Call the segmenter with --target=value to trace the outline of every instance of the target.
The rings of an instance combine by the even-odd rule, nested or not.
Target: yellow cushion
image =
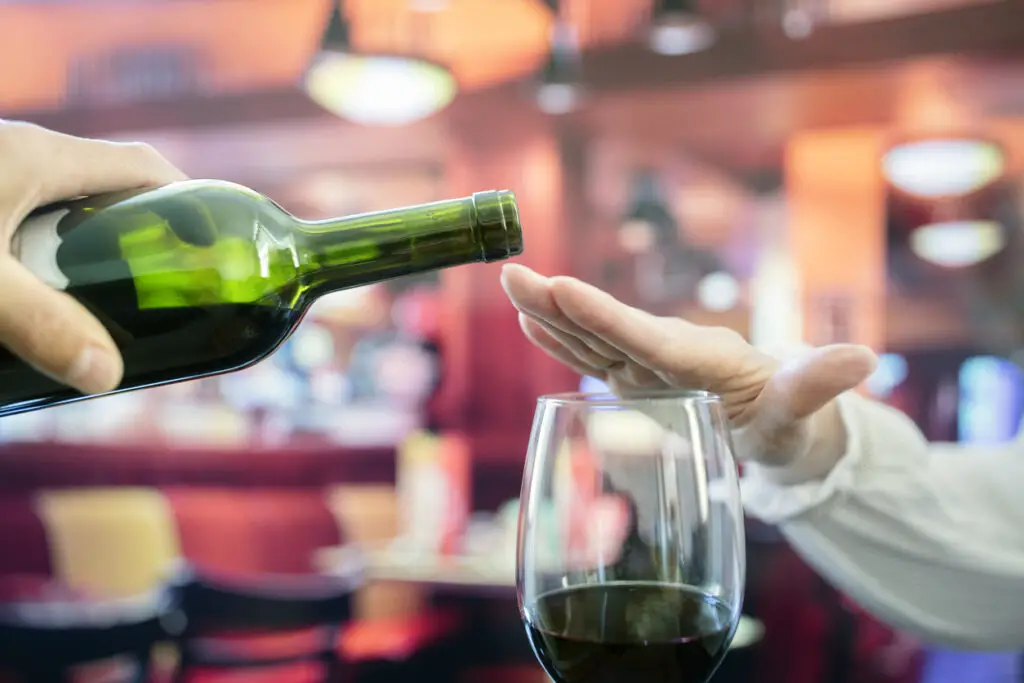
[[[164,496],[156,489],[129,487],[99,487],[47,491],[39,493],[37,500],[39,514],[46,527],[53,567],[56,577],[71,586],[97,597],[123,597],[150,590],[166,578],[170,564],[180,556],[180,545],[172,511]]]

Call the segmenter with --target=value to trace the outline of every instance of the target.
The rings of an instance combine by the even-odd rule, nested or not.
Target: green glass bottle
[[[247,367],[271,354],[290,335],[312,303],[326,293],[401,276],[471,263],[506,259],[523,251],[522,233],[514,194],[508,191],[481,192],[465,198],[317,222],[300,221],[266,197],[248,188],[222,181],[190,180],[158,188],[91,197],[38,209],[18,229],[11,242],[12,254],[44,281],[78,299],[106,326],[124,354],[125,378],[115,393],[222,373]],[[0,417],[81,399],[86,397],[42,375],[0,348]]]

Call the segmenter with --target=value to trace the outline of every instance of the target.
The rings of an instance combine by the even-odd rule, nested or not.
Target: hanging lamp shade
[[[444,109],[454,98],[458,91],[458,85],[451,71],[442,65],[420,58],[406,55],[362,54],[354,52],[351,47],[349,25],[339,4],[334,4],[318,51],[306,72],[303,85],[308,96],[323,108],[343,118],[359,124],[401,126],[426,118]]]
[[[887,180],[897,189],[917,197],[928,198],[959,196],[971,194],[994,182],[1004,173],[1006,163],[1004,150],[996,142],[968,137],[940,137],[936,136],[916,139],[898,143],[885,152],[882,161],[882,170]]]
[[[678,56],[702,51],[708,48],[715,42],[716,32],[708,20],[702,16],[693,0],[659,0],[656,5],[648,37],[649,47],[656,53],[668,56]]]
[[[534,95],[538,107],[547,114],[558,115],[568,114],[578,108],[583,97],[581,58],[577,28],[563,19],[559,0],[547,0],[547,4],[554,17],[549,40],[549,52],[544,64],[534,82]]]
[[[943,64],[926,64],[912,68],[900,78],[899,95],[895,103],[894,135],[881,159],[881,171],[891,186],[899,192],[920,199],[961,198],[974,194],[997,181],[1006,172],[1007,152],[999,142],[989,138],[988,126],[973,99],[960,90],[953,67]]]
[[[909,245],[914,254],[920,258],[933,264],[949,268],[960,268],[972,266],[992,258],[1006,246],[1005,230],[1001,224],[992,220],[973,219],[975,220],[956,220],[931,223],[920,227],[913,231],[909,237]]]
[[[580,53],[575,28],[558,20],[552,28],[551,50],[540,75],[536,91],[537,106],[546,113],[557,115],[570,113],[579,107],[583,94]]]
[[[890,205],[889,212],[895,221],[896,229],[905,232],[907,245],[914,256],[927,263],[949,269],[968,268],[988,261],[1005,249],[1009,242],[1009,232],[998,211],[998,193],[989,192],[970,198],[951,198],[928,200],[895,197],[896,202]]]
[[[628,252],[636,254],[649,252],[670,244],[674,244],[677,237],[677,222],[662,193],[658,178],[654,171],[649,169],[642,169],[635,172],[631,180],[629,203],[624,213],[619,231],[619,243]]]

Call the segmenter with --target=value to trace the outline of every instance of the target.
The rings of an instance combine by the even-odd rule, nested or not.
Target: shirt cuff
[[[851,488],[857,471],[864,456],[862,447],[864,411],[867,400],[849,391],[836,399],[840,418],[846,433],[846,451],[824,479],[791,484],[778,483],[779,477],[770,477],[765,474],[764,468],[756,463],[745,463],[740,484],[743,504],[747,512],[769,524],[776,524],[801,515],[830,501]]]

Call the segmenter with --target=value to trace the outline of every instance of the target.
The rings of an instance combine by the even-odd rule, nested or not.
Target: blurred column
[[[813,345],[841,342],[866,344],[879,351],[884,347],[885,292],[886,288],[885,189],[880,170],[883,135],[875,129],[844,129],[832,131],[812,131],[793,136],[786,146],[785,181],[788,218],[788,243],[800,279],[804,340]]]
[[[580,222],[582,186],[581,139],[567,133],[561,119],[542,115],[520,90],[502,90],[460,98],[448,112],[450,149],[447,170],[450,196],[491,189],[511,189],[517,193],[524,230],[525,251],[518,261],[546,275],[570,273],[573,251],[586,247],[574,237],[573,227]],[[442,274],[444,322],[445,385],[441,402],[446,424],[481,437],[496,451],[525,449],[536,398],[540,393],[571,390],[579,383],[575,375],[531,346],[520,332],[515,311],[506,298],[499,283],[501,264],[487,264],[447,270]]]
[[[750,343],[768,350],[792,348],[803,341],[803,322],[799,273],[796,266],[796,258],[788,243],[786,200],[782,188],[777,186],[760,190],[755,200],[755,217],[758,246],[757,259],[750,285]]]

